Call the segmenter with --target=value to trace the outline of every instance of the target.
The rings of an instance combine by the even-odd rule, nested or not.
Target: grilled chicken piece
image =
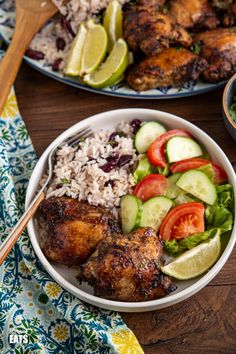
[[[138,1],[137,2],[137,6],[138,6],[140,10],[141,8],[149,11],[158,10],[165,4],[166,0],[140,0]]]
[[[118,232],[119,229],[111,214],[105,208],[92,206],[85,202],[79,202],[78,200],[66,197],[52,197],[42,202],[40,209],[41,214],[46,224],[48,235],[43,246],[43,251],[46,257],[52,261],[69,265],[78,265],[86,261],[94,251],[99,241],[113,232]]]
[[[174,87],[178,86],[179,87],[183,86],[185,82],[193,82],[197,80],[200,74],[206,67],[207,63],[205,59],[203,59],[189,51],[184,49],[169,48],[157,55],[144,59],[139,63],[132,66],[128,72],[126,79],[130,87],[137,91],[143,91],[151,89],[173,86]]]
[[[217,18],[216,14],[213,8],[210,3],[206,0],[193,0],[189,1],[183,0],[172,0],[170,3],[170,14],[173,16],[177,23],[187,29],[195,27],[210,29],[216,28],[219,22]]]
[[[162,297],[176,289],[176,285],[172,284],[170,278],[166,276],[160,271],[163,261],[163,249],[161,241],[152,228],[139,228],[133,232],[125,235],[119,234],[108,237],[100,242],[95,252],[86,263],[80,266],[80,274],[78,278],[81,281],[85,281],[94,287],[95,295],[114,300],[125,301],[142,301],[151,300]]]
[[[221,9],[221,22],[222,26],[226,27],[230,27],[235,25],[236,23],[236,1],[231,1],[231,3],[222,11]]]
[[[180,25],[176,24],[170,16],[160,12],[150,10],[150,7],[145,9],[145,6],[139,6],[130,5],[125,12],[124,22],[123,26],[124,30],[124,36],[131,50],[135,52],[141,49],[146,55],[154,55],[174,44],[181,45],[188,48],[192,43],[192,39],[185,29],[183,29]]]
[[[229,28],[220,28],[199,34],[194,37],[194,43],[198,45],[200,51],[199,55],[207,60],[211,64],[203,71],[202,76],[205,80],[209,82],[216,83],[225,79],[229,78],[236,70],[236,27]]]
[[[234,1],[235,0],[211,0],[211,2],[214,8],[218,10],[229,10],[231,6]]]

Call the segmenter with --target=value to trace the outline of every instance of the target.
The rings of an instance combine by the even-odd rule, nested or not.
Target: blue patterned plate
[[[138,99],[164,99],[177,98],[196,95],[211,91],[224,86],[226,82],[223,82],[216,84],[205,83],[199,80],[196,84],[188,87],[179,89],[175,88],[171,88],[163,90],[156,89],[142,92],[136,92],[122,82],[117,85],[103,89],[95,89],[87,86],[79,78],[66,77],[59,73],[55,72],[47,65],[39,61],[33,60],[25,56],[25,61],[31,66],[37,70],[50,77],[66,84],[72,86],[88,91],[101,94],[119,97]],[[4,4],[9,0],[0,0],[1,9],[0,10],[0,34],[5,42],[9,43],[14,29],[13,24],[15,15],[14,11],[5,10]]]

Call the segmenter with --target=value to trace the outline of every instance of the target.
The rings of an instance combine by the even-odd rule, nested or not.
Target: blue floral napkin
[[[93,354],[98,353],[139,354],[143,351],[132,331],[127,328],[119,314],[94,307],[82,302],[60,287],[47,273],[37,259],[26,232],[24,232],[0,269],[0,353],[30,354],[45,353],[66,354],[79,353],[84,354],[89,353]],[[36,162],[36,156],[26,128],[19,112],[13,88],[0,119],[0,239],[4,240],[23,212],[25,196],[28,180]]]

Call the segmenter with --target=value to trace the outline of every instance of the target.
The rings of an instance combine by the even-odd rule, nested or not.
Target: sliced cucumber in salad
[[[157,232],[162,222],[169,211],[172,205],[172,201],[170,199],[160,196],[162,197],[155,197],[150,199],[143,204],[143,209],[140,224],[141,227],[153,227]]]
[[[177,136],[172,138],[167,142],[166,149],[168,160],[171,163],[179,161],[190,158],[201,156],[203,152],[200,146],[197,142],[192,139],[188,137],[179,137]]]
[[[122,230],[124,233],[128,233],[134,229],[134,228],[139,227],[141,217],[142,213],[142,202],[136,197],[132,195],[126,195],[121,198],[120,209],[121,207],[121,216]]]
[[[182,174],[182,175],[178,180],[176,184],[180,188],[186,192],[191,194],[196,197],[205,202],[208,204],[213,205],[217,199],[217,195],[216,188],[214,185],[207,176],[206,174],[200,171],[196,170],[190,170],[186,172]]]
[[[136,150],[140,153],[145,153],[148,149],[151,144],[157,137],[166,132],[166,129],[160,124],[156,122],[146,122],[148,123],[144,123],[138,131],[135,137],[135,142],[134,142]]]
[[[181,174],[182,173],[176,173],[168,177],[168,187],[166,195],[167,198],[174,199],[181,193],[181,189],[177,187],[176,183],[179,178],[180,178]]]

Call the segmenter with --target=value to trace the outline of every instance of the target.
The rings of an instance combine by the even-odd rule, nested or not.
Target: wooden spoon
[[[14,82],[23,58],[25,52],[34,36],[38,32],[45,22],[51,18],[58,10],[50,0],[16,0],[16,21],[14,34],[10,45],[5,55],[0,64],[0,115],[3,109],[12,85]]]

